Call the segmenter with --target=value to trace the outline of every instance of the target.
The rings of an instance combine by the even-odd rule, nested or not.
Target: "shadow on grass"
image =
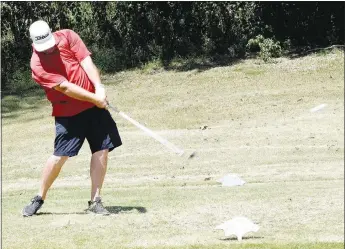
[[[121,212],[127,212],[135,210],[140,213],[146,213],[147,211],[148,210],[144,207],[138,206],[106,206],[108,207],[104,207],[112,214],[117,214]],[[64,212],[40,212],[35,215],[69,215],[73,214],[82,215],[88,214],[89,213],[85,211],[83,212],[72,212],[68,213]]]
[[[140,213],[146,213],[147,211],[148,210],[144,207],[138,206],[109,206],[105,207],[109,212],[113,214],[117,214],[121,212],[127,212],[135,210]]]
[[[255,239],[253,240],[262,239],[265,237],[259,236],[246,236],[242,238],[244,240]],[[226,241],[233,241],[237,240],[236,241],[238,240],[237,237],[230,237],[226,238],[223,238],[219,240]]]
[[[234,65],[242,61],[242,59],[240,58],[235,58],[228,56],[214,56],[216,57],[212,57],[208,58],[207,57],[197,58],[187,58],[175,59],[168,63],[164,64],[164,69],[168,71],[173,71],[184,72],[192,70],[197,70],[197,72],[203,72],[207,70],[211,69],[215,67],[230,66]]]
[[[89,213],[86,212],[73,212],[67,213],[63,212],[59,213],[61,212],[58,213],[52,212],[40,212],[36,214],[37,216],[44,215],[69,215],[73,214],[84,215]]]
[[[309,47],[307,46],[294,48],[287,52],[287,57],[291,59],[295,59],[307,56],[314,54],[320,55],[320,56],[329,54],[330,53],[335,50],[343,50],[344,52],[345,46],[343,45],[331,45],[333,46],[325,47]]]
[[[237,58],[226,55],[218,55],[207,57],[175,58],[170,61],[166,62],[162,62],[164,69],[168,71],[171,70],[173,71],[184,72],[192,70],[197,70],[197,72],[202,72],[211,69],[215,67],[232,66],[242,62],[247,59],[259,58],[258,53],[251,53],[247,52],[245,56]],[[288,50],[285,55],[286,56],[291,59],[299,58],[311,55],[312,54],[316,54],[321,56],[326,55],[334,50],[345,51],[345,45],[333,45],[328,47],[303,46],[299,47],[295,47]]]

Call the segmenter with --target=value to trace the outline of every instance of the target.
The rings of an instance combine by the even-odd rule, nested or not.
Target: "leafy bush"
[[[265,38],[261,35],[259,35],[255,37],[257,38],[251,39],[248,41],[247,48],[252,52],[259,52],[259,56],[263,61],[267,62],[274,58],[280,57],[282,54],[282,48],[279,41],[274,41],[273,39],[269,38]]]
[[[9,86],[7,90],[11,93],[20,94],[24,94],[31,90],[40,88],[38,84],[34,82],[31,76],[31,70],[29,69],[17,69],[19,70],[15,70],[10,80],[13,84],[9,84]]]
[[[272,57],[273,58],[276,58],[281,56],[282,54],[282,49],[280,45],[280,42],[276,42],[269,38],[267,39],[265,39],[260,45],[260,49],[259,56],[266,62],[270,61]]]
[[[252,52],[259,52],[260,50],[260,45],[264,42],[265,38],[261,35],[257,35],[256,37],[249,40],[246,46],[249,51]]]
[[[93,53],[92,57],[95,64],[101,72],[102,73],[112,73],[121,70],[125,68],[124,61],[124,57],[123,53],[115,48],[101,48],[93,47],[91,50]]]

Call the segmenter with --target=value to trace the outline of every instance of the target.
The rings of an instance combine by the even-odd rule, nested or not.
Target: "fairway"
[[[316,54],[292,59],[281,58],[269,64],[253,59],[235,61],[232,65],[206,68],[193,68],[186,70],[140,69],[103,76],[109,100],[111,104],[187,152],[197,151],[196,156],[189,160],[179,157],[121,117],[113,113],[124,145],[110,154],[102,196],[105,205],[113,214],[107,218],[83,213],[90,196],[89,160],[90,152],[86,141],[78,156],[69,159],[48,194],[46,202],[36,216],[23,218],[20,211],[38,191],[41,171],[47,159],[53,151],[54,127],[50,104],[43,95],[26,97],[6,96],[2,101],[2,248],[177,248],[248,248],[269,249],[308,248],[323,249],[344,248],[344,53],[339,49],[326,54]],[[233,237],[227,238],[222,231],[213,228],[235,216],[247,216],[261,227],[257,233],[248,233],[240,243]],[[247,183],[237,187],[222,187],[216,180],[229,173],[237,174]],[[325,103],[322,109],[312,112],[311,109]]]

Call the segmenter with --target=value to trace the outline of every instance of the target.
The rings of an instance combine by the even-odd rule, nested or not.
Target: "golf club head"
[[[196,157],[196,151],[193,151],[190,155],[189,153],[188,159],[192,159]]]
[[[189,160],[195,158],[196,154],[196,151],[191,152],[187,152],[183,151],[179,154],[178,155],[180,158]]]

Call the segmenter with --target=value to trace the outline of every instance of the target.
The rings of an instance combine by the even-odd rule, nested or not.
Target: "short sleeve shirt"
[[[53,52],[49,54],[38,52],[33,48],[33,52],[30,65],[32,72],[32,77],[45,91],[47,98],[53,105],[52,116],[73,116],[81,112],[94,106],[92,103],[75,99],[68,96],[54,89],[54,87],[65,81],[75,84],[90,92],[95,92],[94,86],[81,66],[80,62],[91,54],[79,36],[73,30],[65,29],[53,33],[54,37],[55,37],[57,49]]]

